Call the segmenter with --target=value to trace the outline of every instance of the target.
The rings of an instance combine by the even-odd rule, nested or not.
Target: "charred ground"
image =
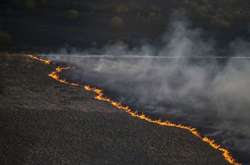
[[[147,123],[130,117],[126,114],[119,111],[104,103],[98,102],[94,100],[92,95],[85,92],[81,89],[59,84],[46,76],[52,70],[54,66],[48,66],[44,65],[20,55],[1,55],[0,66],[1,73],[0,114],[0,129],[1,133],[0,140],[0,163],[4,165],[17,164],[115,164],[188,164],[192,165],[209,164],[227,164],[219,153],[200,141],[189,133],[179,129],[171,128],[167,128]]]

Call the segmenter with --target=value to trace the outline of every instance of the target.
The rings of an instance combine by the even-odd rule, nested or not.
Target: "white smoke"
[[[217,130],[209,135],[223,135],[224,144],[232,146],[238,150],[243,150],[250,153],[250,71],[250,60],[244,57],[249,57],[250,47],[249,43],[239,40],[232,43],[228,50],[228,56],[234,56],[229,59],[217,58],[218,56],[211,40],[205,40],[201,38],[202,31],[198,29],[190,29],[188,22],[175,21],[163,38],[165,45],[158,53],[150,46],[143,46],[142,48],[134,50],[129,50],[126,45],[121,43],[114,45],[105,47],[102,54],[106,58],[88,58],[94,56],[88,53],[71,54],[59,59],[76,64],[81,70],[76,76],[84,79],[91,79],[99,85],[126,95],[131,97],[136,103],[150,107],[153,112],[157,113],[175,114],[181,116],[185,116],[191,120],[197,121],[202,123],[207,119],[213,118],[211,126],[206,126]],[[244,147],[241,146],[244,142]]]

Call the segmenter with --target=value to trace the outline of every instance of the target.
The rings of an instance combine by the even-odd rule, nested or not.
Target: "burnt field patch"
[[[1,73],[1,84],[3,91],[0,96],[0,129],[1,133],[0,142],[0,164],[92,164],[181,164],[227,164],[219,153],[200,141],[189,133],[179,129],[162,127],[131,118],[126,114],[119,111],[106,104],[94,100],[92,95],[85,92],[81,89],[60,84],[50,79],[47,75],[52,70],[54,66],[47,66],[31,60],[21,55],[1,55],[0,65]]]

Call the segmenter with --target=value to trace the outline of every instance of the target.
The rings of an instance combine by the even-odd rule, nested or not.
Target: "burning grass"
[[[182,129],[187,131],[194,135],[196,137],[200,139],[214,149],[220,152],[226,161],[231,164],[236,165],[240,165],[233,157],[229,150],[228,150],[215,142],[214,140],[204,136],[200,134],[196,128],[192,128],[192,127],[174,123],[167,121],[155,120],[150,117],[143,114],[140,114],[133,110],[129,107],[113,100],[104,95],[104,93],[102,89],[97,89],[99,88],[92,87],[89,85],[85,85],[84,88],[87,91],[95,94],[95,99],[101,101],[111,104],[114,107],[129,114],[131,116],[141,120],[158,125],[168,127],[172,127]],[[62,67],[58,66],[55,71],[51,72],[48,76],[57,81],[61,83],[77,87],[81,87],[82,85],[65,80],[60,78],[60,73],[64,71],[65,70],[70,69],[70,67]],[[28,55],[31,59],[37,60],[45,64],[50,64],[53,62],[52,61],[37,57],[36,56]]]

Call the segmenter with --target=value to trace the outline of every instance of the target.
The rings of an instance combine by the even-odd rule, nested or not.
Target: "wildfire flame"
[[[227,162],[233,165],[242,165],[236,161],[233,157],[229,150],[228,150],[215,142],[216,141],[205,136],[201,135],[197,129],[192,127],[174,123],[169,121],[164,121],[152,119],[151,117],[144,114],[139,113],[135,111],[128,106],[122,104],[122,103],[114,101],[106,96],[104,94],[103,90],[89,85],[85,85],[83,86],[85,90],[85,91],[90,92],[95,94],[95,99],[101,101],[111,104],[114,107],[129,114],[131,116],[141,120],[147,121],[147,122],[167,127],[173,127],[185,130],[189,132],[207,144],[214,149],[220,152],[224,158]],[[60,78],[60,73],[61,73],[65,70],[70,69],[70,67],[62,67],[58,66],[55,71],[51,72],[48,76],[53,79],[61,83],[77,87],[81,87],[82,85],[65,80]],[[45,64],[52,64],[52,61],[45,59],[40,58],[32,55],[28,55],[28,57],[41,62]]]
[[[52,64],[52,61],[51,61],[47,59],[40,58],[36,56],[32,55],[27,55],[28,57],[34,60],[36,60],[41,62],[45,64]]]

